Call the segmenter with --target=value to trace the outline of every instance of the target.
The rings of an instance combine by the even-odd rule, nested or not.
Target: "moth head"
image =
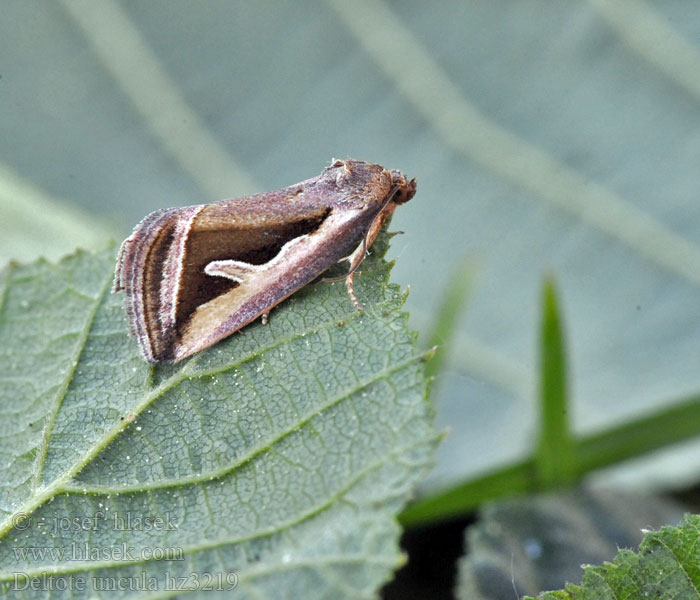
[[[380,202],[391,187],[391,173],[387,171],[380,165],[353,159],[340,160],[336,159],[324,172],[325,179],[346,197],[357,199],[374,199],[370,202]]]
[[[343,160],[333,159],[331,166],[325,170],[335,178],[335,182],[338,187],[355,188],[363,195],[368,194],[370,190],[386,188],[392,189],[392,202],[398,205],[409,201],[416,193],[416,179],[408,180],[402,172],[397,170],[387,171],[380,165],[352,159]]]
[[[393,204],[402,204],[410,200],[415,195],[417,187],[417,183],[415,178],[408,180],[402,172],[394,169],[391,173],[392,179],[392,187],[395,191],[392,200]]]

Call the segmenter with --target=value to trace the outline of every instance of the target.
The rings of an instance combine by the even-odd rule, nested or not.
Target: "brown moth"
[[[214,344],[262,315],[264,323],[272,308],[340,260],[349,260],[349,271],[345,278],[349,296],[358,310],[360,306],[353,292],[353,275],[383,225],[397,206],[411,199],[416,191],[416,180],[409,180],[398,170],[388,171],[380,165],[350,159],[335,161],[318,176],[279,190],[215,203],[156,211],[145,217],[121,246],[117,262],[114,291],[126,291],[126,307],[131,333],[137,340],[147,361],[151,363],[176,362]]]

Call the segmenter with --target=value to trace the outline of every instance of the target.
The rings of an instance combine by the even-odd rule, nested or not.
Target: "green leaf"
[[[680,521],[686,508],[666,498],[649,496],[638,493],[579,486],[562,491],[508,499],[487,504],[479,508],[476,522],[467,529],[464,547],[469,550],[459,562],[459,573],[456,597],[462,600],[499,600],[539,594],[541,590],[552,590],[580,580],[582,573],[581,565],[598,564],[610,559],[621,548],[635,548],[642,542],[641,527],[655,528]]]
[[[405,296],[389,282],[385,239],[379,239],[355,283],[366,312],[356,313],[341,283],[315,282],[272,311],[268,325],[255,323],[221,343],[175,366],[149,368],[126,333],[122,294],[111,294],[114,249],[95,255],[80,251],[54,266],[44,261],[8,268],[0,278],[0,480],[0,591],[7,597],[31,596],[16,589],[32,583],[40,588],[37,597],[67,597],[64,587],[84,584],[87,598],[114,585],[128,586],[122,597],[141,597],[150,585],[163,597],[177,594],[177,586],[210,586],[226,595],[233,580],[238,598],[370,597],[403,560],[397,544],[399,529],[395,517],[430,464],[435,443],[431,410],[425,398],[424,360],[400,310]]]
[[[620,598],[661,598],[668,599],[697,598],[700,594],[700,550],[697,541],[700,537],[700,515],[687,515],[678,527],[668,527],[646,533],[637,553],[627,550],[619,551],[613,562],[597,566],[586,566],[581,586],[567,585],[565,590],[541,593],[538,597],[543,600],[614,600]]]

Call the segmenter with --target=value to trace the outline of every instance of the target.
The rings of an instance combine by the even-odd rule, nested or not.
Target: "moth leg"
[[[270,315],[270,310],[267,311],[263,313],[262,313],[261,317],[262,323],[263,325],[267,325],[268,321],[269,313]]]
[[[362,312],[362,307],[354,294],[353,285],[354,271],[350,271],[346,278],[345,277],[346,287],[350,298],[358,312]]]
[[[353,304],[358,311],[362,313],[362,308],[354,292],[353,285],[355,272],[366,256],[368,245],[366,235],[359,245],[347,259],[350,263],[349,271],[345,277],[345,280],[347,291]]]
[[[364,259],[367,253],[367,247],[366,238],[363,238],[363,242],[349,255],[339,260],[338,263],[346,261],[350,262],[349,270],[347,274],[339,277],[327,277],[322,279],[322,281],[332,282],[335,281],[340,281],[345,279],[357,269]]]
[[[350,262],[349,273],[348,275],[353,274],[365,258],[367,254],[368,246],[369,246],[367,236],[364,236],[361,244],[360,244],[347,259]]]
[[[396,205],[392,200],[396,193],[398,188],[394,187],[386,199],[382,208],[373,220],[362,241],[348,258],[350,265],[349,271],[345,278],[347,291],[353,303],[359,312],[363,310],[354,293],[353,286],[353,280],[355,271],[366,257],[368,249],[372,244],[378,235],[382,227],[387,220],[391,218]]]
[[[329,277],[321,279],[328,282],[339,281],[344,279],[346,283],[346,287],[351,300],[358,311],[362,312],[362,308],[354,293],[353,287],[354,273],[366,256],[368,247],[367,240],[367,236],[365,236],[362,242],[350,255],[339,260],[338,262],[346,261],[350,262],[350,267],[347,274],[339,277]]]
[[[353,286],[354,273],[366,256],[367,250],[366,236],[360,245],[354,250],[352,254],[339,260],[338,262],[349,261],[350,263],[350,267],[347,274],[339,277],[324,277],[321,281],[331,282],[345,280],[347,290],[351,300],[358,311],[362,312],[362,308],[354,293]]]

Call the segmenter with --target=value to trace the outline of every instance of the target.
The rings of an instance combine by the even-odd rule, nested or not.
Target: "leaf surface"
[[[16,589],[33,580],[41,588],[36,597],[67,597],[72,593],[49,583],[86,586],[76,597],[98,596],[122,582],[122,597],[168,597],[189,589],[209,587],[226,596],[234,583],[240,598],[285,597],[322,597],[370,597],[400,563],[395,516],[430,463],[434,441],[431,411],[426,401],[422,358],[400,309],[405,297],[396,286],[388,284],[389,265],[381,259],[387,243],[379,239],[373,256],[364,263],[355,288],[367,311],[355,313],[341,283],[312,283],[273,311],[268,325],[256,324],[180,364],[151,369],[126,333],[122,294],[111,294],[114,249],[95,255],[81,251],[54,266],[44,261],[5,269],[0,279],[0,457],[0,536],[0,588],[7,597],[32,596]]]
[[[700,515],[687,515],[678,527],[667,527],[646,533],[637,553],[627,550],[620,550],[612,563],[605,563],[601,566],[586,566],[581,586],[567,585],[565,590],[541,593],[538,597],[542,600],[589,600],[631,598],[657,598],[674,599],[695,598],[700,596],[700,555],[697,541],[700,536]]]

